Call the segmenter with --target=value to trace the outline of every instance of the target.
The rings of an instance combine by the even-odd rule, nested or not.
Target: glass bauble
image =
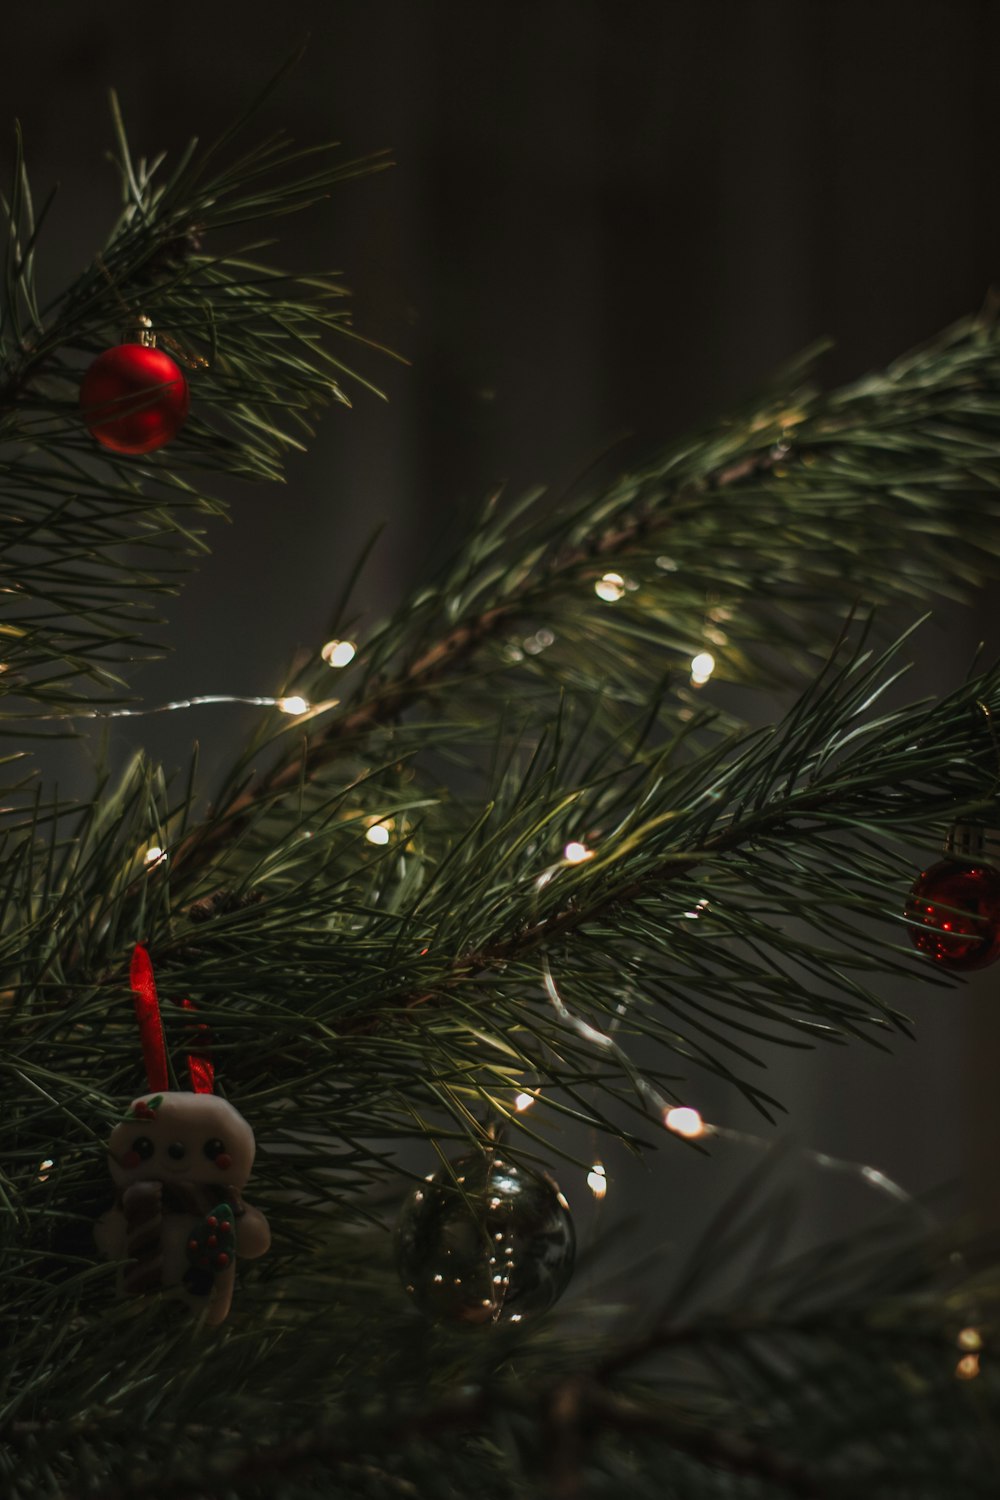
[[[943,968],[955,971],[968,971],[985,967],[1000,957],[1000,871],[986,863],[961,861],[949,856],[921,873],[914,884],[905,910],[911,940],[916,948]]]
[[[462,1326],[524,1321],[542,1314],[557,1300],[569,1282],[575,1257],[575,1232],[567,1202],[553,1179],[487,1153],[461,1158],[426,1181],[410,1195],[401,1213],[397,1229],[397,1260],[403,1284],[421,1310],[430,1318]]]
[[[106,351],[95,359],[83,377],[79,393],[82,417],[91,435],[105,448],[122,454],[141,455],[163,447],[179,432],[189,412],[190,392],[185,376],[175,361],[165,351],[137,343],[125,343]]]

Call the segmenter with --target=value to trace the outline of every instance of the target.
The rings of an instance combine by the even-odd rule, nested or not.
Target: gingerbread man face
[[[123,1190],[137,1182],[155,1179],[167,1182],[173,1179],[219,1187],[245,1188],[254,1161],[255,1145],[252,1129],[231,1104],[214,1094],[168,1092],[141,1096],[130,1105],[128,1118],[113,1129],[109,1143],[109,1165],[115,1184]]]

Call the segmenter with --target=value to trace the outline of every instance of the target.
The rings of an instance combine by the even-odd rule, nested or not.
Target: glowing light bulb
[[[956,1378],[963,1380],[970,1380],[976,1378],[980,1373],[980,1358],[978,1353],[971,1353],[964,1356],[958,1361],[955,1371]]]
[[[390,829],[383,823],[375,823],[367,829],[365,836],[366,840],[374,845],[383,846],[388,844],[390,839]]]
[[[983,1343],[980,1331],[974,1327],[966,1327],[961,1330],[957,1337],[958,1347],[966,1351],[978,1351],[982,1349]]]
[[[587,1184],[596,1200],[602,1200],[606,1195],[608,1186],[605,1167],[598,1161],[592,1167],[587,1177]]]
[[[701,652],[692,659],[691,666],[691,682],[696,685],[701,685],[708,681],[715,669],[715,660],[710,652]]]
[[[534,656],[539,654],[555,643],[555,635],[549,628],[541,627],[532,635],[522,641],[523,652],[519,651],[519,659],[523,659],[523,653]]]
[[[615,602],[621,599],[627,590],[624,578],[616,573],[609,571],[594,583],[594,591],[599,598],[607,602]]]
[[[587,847],[584,843],[577,841],[570,841],[563,850],[563,857],[569,864],[579,864],[593,857],[595,852]]]
[[[664,1124],[667,1129],[686,1138],[693,1139],[698,1137],[704,1133],[706,1127],[700,1114],[696,1109],[688,1107],[675,1107],[664,1111]]]
[[[514,1102],[515,1108],[518,1112],[522,1112],[534,1105],[535,1099],[531,1093],[522,1092],[517,1095]]]
[[[150,845],[144,856],[144,863],[148,866],[152,866],[161,860],[164,856],[164,851],[159,845]]]
[[[40,1164],[40,1169],[38,1175],[38,1181],[46,1181],[48,1177],[49,1169],[53,1168],[55,1164],[53,1159],[46,1158]]]
[[[331,640],[322,647],[321,658],[332,668],[344,668],[354,659],[357,649],[355,643],[345,640]]]
[[[276,705],[280,711],[290,716],[300,715],[308,711],[310,707],[309,701],[299,695],[292,695],[276,699]]]

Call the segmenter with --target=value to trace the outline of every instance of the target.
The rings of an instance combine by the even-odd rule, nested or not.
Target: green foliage
[[[900,1221],[795,1262],[773,1249],[783,1214],[763,1172],[751,1175],[685,1264],[670,1263],[655,1307],[575,1300],[538,1325],[465,1340],[427,1327],[402,1303],[386,1229],[416,1143],[444,1158],[505,1131],[504,1150],[525,1161],[578,1160],[581,1124],[641,1149],[683,1150],[659,1119],[707,1071],[770,1116],[781,1106],[759,1084],[763,1043],[887,1042],[905,1022],[881,997],[881,975],[916,971],[900,910],[913,871],[908,845],[938,836],[959,815],[997,824],[1000,668],[988,667],[939,702],[903,701],[906,637],[883,651],[863,611],[966,592],[994,572],[1000,549],[1000,330],[988,311],[878,376],[824,395],[797,368],[754,406],[586,495],[492,505],[443,572],[362,641],[352,666],[335,677],[318,655],[287,685],[313,704],[299,719],[269,713],[217,788],[204,788],[196,763],[175,783],[143,755],[81,807],[66,807],[10,760],[0,821],[0,1256],[0,1473],[12,1500],[79,1497],[552,1496],[927,1497],[991,1493],[998,1393],[994,1371],[957,1381],[960,1330],[992,1328],[1000,1279],[995,1248],[918,1238]],[[151,594],[170,590],[217,504],[190,477],[210,469],[271,480],[343,374],[324,337],[345,332],[337,282],[268,270],[229,231],[307,206],[350,171],[275,139],[231,159],[231,136],[176,165],[134,163],[118,129],[125,208],[100,257],[47,309],[37,306],[33,263],[41,242],[21,157],[16,162],[0,332],[0,476],[18,507],[0,523],[11,586],[0,624],[10,648],[0,724],[11,735],[43,705],[61,712],[119,690],[118,666],[138,654]],[[105,1139],[142,1083],[127,961],[139,939],[152,951],[178,1085],[190,1021],[173,1002],[189,995],[211,1032],[220,1085],[253,1123],[261,1149],[247,1196],[273,1223],[273,1251],[245,1269],[227,1326],[209,1332],[156,1299],[115,1300],[115,1267],[96,1261],[91,1226],[109,1202]],[[87,359],[111,342],[124,311],[142,311],[208,363],[183,440],[142,464],[94,454],[75,416],[74,384]],[[751,730],[690,682],[689,659],[708,644],[725,683],[797,688],[778,723]],[[353,634],[348,590],[331,629]],[[527,1115],[512,1108],[521,1087],[542,1095]],[[755,1255],[768,1274],[738,1274]]]
[[[122,686],[115,664],[132,659],[155,619],[156,596],[174,592],[190,558],[206,551],[205,520],[225,507],[201,489],[198,474],[222,473],[277,482],[287,453],[302,446],[317,412],[332,402],[349,403],[340,382],[346,377],[367,385],[327,346],[329,334],[352,338],[341,282],[329,275],[290,275],[263,260],[269,241],[240,239],[250,227],[308,208],[347,178],[387,165],[383,157],[341,162],[330,147],[297,149],[281,134],[233,155],[238,126],[204,149],[195,140],[169,172],[163,157],[134,161],[113,98],[123,205],[105,245],[69,287],[43,307],[35,287],[52,196],[36,216],[19,135],[11,190],[4,203],[9,227],[0,296],[0,480],[6,501],[0,524],[6,590],[14,595],[0,625],[6,649],[2,688],[56,707],[71,703],[86,683],[104,692]],[[79,421],[77,386],[88,361],[130,335],[143,315],[184,364],[194,364],[195,401],[192,415],[169,451],[136,459],[98,450]]]

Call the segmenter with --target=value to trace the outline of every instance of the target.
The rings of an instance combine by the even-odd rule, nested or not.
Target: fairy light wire
[[[237,705],[277,709],[291,717],[315,716],[337,706],[341,700],[336,698],[326,699],[314,704],[300,694],[293,693],[276,696],[208,693],[196,695],[150,706],[107,708],[72,708],[53,713],[30,713],[19,716],[27,722],[60,722],[84,719],[104,720],[145,717],[191,709],[208,705]],[[324,644],[320,653],[321,659],[332,668],[341,669],[349,665],[357,655],[358,647],[354,641],[335,639]]]
[[[714,1138],[742,1145],[754,1150],[770,1153],[775,1149],[774,1141],[755,1134],[703,1120],[699,1112],[691,1107],[671,1104],[638,1070],[630,1057],[613,1038],[570,1010],[559,994],[547,956],[542,960],[544,989],[557,1015],[587,1043],[613,1056],[626,1072],[637,1093],[668,1130],[689,1139]],[[856,1178],[864,1185],[912,1211],[929,1227],[937,1225],[934,1215],[899,1183],[876,1167],[801,1145],[796,1148],[801,1156],[822,1170]]]
[[[543,961],[543,981],[547,996],[558,1016],[588,1044],[612,1055],[625,1071],[637,1093],[670,1132],[691,1139],[712,1137],[765,1151],[773,1151],[773,1142],[758,1135],[705,1121],[693,1107],[672,1105],[642,1074],[614,1038],[570,1011],[558,992],[547,956]],[[229,705],[276,708],[293,718],[313,717],[338,705],[338,698],[314,704],[297,694],[276,696],[223,694],[201,694],[152,706],[76,710],[26,716],[32,722],[55,722],[78,719],[106,720],[145,717],[189,710],[204,706]],[[932,1214],[900,1184],[876,1167],[803,1146],[798,1150],[821,1169],[855,1177],[869,1187],[921,1214],[930,1224],[935,1222]],[[571,865],[593,857],[594,852],[581,842],[571,842],[565,849],[562,861]],[[345,647],[336,665],[346,665],[354,653],[350,643],[333,642],[325,659],[331,661],[335,647]],[[558,871],[558,863],[544,872],[535,884],[540,889]],[[388,832],[381,823],[367,832],[367,838]],[[519,1113],[528,1107],[526,1094],[520,1094],[516,1107]],[[158,862],[163,851],[147,852],[147,862]],[[983,705],[990,732],[996,742],[995,729],[987,709]],[[616,1031],[619,1016],[611,1027]]]
[[[144,717],[186,710],[207,705],[240,705],[267,708],[276,708],[290,717],[314,716],[338,705],[340,699],[328,699],[314,705],[297,693],[277,697],[222,694],[201,694],[152,706],[126,707],[107,709],[74,709],[57,713],[24,715],[27,722],[57,722],[84,718],[103,720]]]

